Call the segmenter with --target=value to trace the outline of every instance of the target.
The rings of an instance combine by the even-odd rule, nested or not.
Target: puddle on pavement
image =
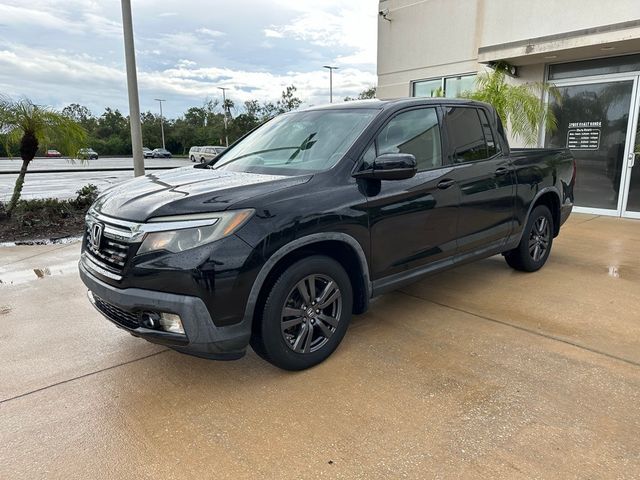
[[[614,265],[610,265],[608,268],[608,275],[614,278],[620,278],[620,270],[618,266]]]
[[[11,271],[7,269],[0,268],[0,288],[3,287],[28,283],[34,281],[38,281],[53,276],[60,276],[77,272],[77,259],[63,263],[47,266]],[[0,313],[2,313],[2,306],[0,306]]]

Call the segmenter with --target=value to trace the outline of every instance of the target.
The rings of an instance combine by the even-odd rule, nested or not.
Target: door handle
[[[638,152],[630,152],[628,156],[629,161],[628,166],[629,168],[633,168],[635,165],[635,161],[636,157],[638,154]]]
[[[498,167],[495,172],[496,177],[497,176],[500,176],[508,174],[510,170],[506,167]]]
[[[437,187],[440,189],[446,189],[452,186],[455,182],[454,180],[450,179],[444,179],[437,184]]]

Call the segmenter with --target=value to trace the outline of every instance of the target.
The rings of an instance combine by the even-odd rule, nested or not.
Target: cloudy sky
[[[377,0],[132,0],[141,109],[156,111],[157,105],[153,98],[165,98],[164,110],[167,117],[178,116],[191,105],[200,106],[208,98],[218,99],[220,92],[215,86],[229,87],[228,96],[238,104],[247,99],[276,100],[286,85],[295,84],[299,95],[307,105],[326,103],[328,99],[328,72],[321,66],[331,64],[341,67],[334,74],[334,98],[354,95],[375,83]],[[70,103],[82,103],[98,115],[109,105],[128,113],[120,5],[120,0],[0,0],[0,93],[12,96],[27,96],[36,102],[61,108]]]

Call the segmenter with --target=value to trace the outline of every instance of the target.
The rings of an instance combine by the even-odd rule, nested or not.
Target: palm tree
[[[28,99],[12,100],[8,98],[0,98],[0,133],[4,134],[5,149],[10,156],[12,147],[17,146],[22,160],[21,169],[15,184],[13,194],[7,208],[7,215],[11,213],[16,206],[20,197],[28,167],[35,156],[40,144],[53,145],[63,154],[73,158],[81,147],[85,146],[86,138],[86,132],[79,124],[70,118],[50,108],[37,105]]]
[[[555,98],[559,103],[560,97],[555,86],[541,83],[531,83],[516,85],[508,83],[503,69],[497,68],[490,72],[479,73],[476,80],[476,90],[469,92],[463,92],[463,97],[481,101],[491,104],[497,112],[503,124],[509,128],[513,135],[522,139],[526,145],[531,145],[537,142],[539,130],[543,126],[549,131],[554,131],[557,127],[556,117],[551,109],[542,100],[542,94],[547,93]]]

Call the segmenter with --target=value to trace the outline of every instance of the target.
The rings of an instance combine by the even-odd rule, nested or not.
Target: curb
[[[0,248],[6,247],[29,246],[47,245],[60,244],[69,244],[81,241],[83,236],[69,236],[67,237],[58,237],[46,239],[19,240],[12,242],[0,242]]]

